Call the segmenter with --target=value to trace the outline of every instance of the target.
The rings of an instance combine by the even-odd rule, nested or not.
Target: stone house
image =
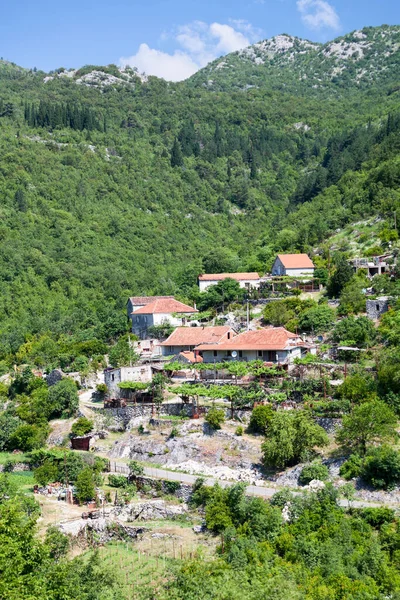
[[[258,273],[251,272],[249,273],[230,273],[208,274],[203,274],[198,276],[199,288],[200,292],[204,292],[210,286],[218,284],[219,282],[229,278],[238,281],[241,288],[251,289],[252,288],[259,289],[261,279]]]
[[[119,383],[127,381],[147,383],[152,381],[152,373],[151,366],[147,364],[148,365],[141,365],[112,368],[108,368],[104,370],[104,382],[107,386],[108,390],[108,396],[111,398],[115,398],[119,397],[120,388],[118,386]]]
[[[366,309],[367,315],[370,319],[375,320],[379,319],[382,315],[388,311],[390,307],[390,298],[387,296],[383,296],[375,299],[367,299],[366,304]]]
[[[175,327],[185,325],[189,317],[198,312],[195,308],[184,304],[176,300],[172,297],[160,297],[152,302],[133,311],[131,315],[132,323],[132,332],[142,340],[148,337],[147,331],[149,327],[165,324],[169,324]]]
[[[192,352],[197,346],[205,344],[214,344],[229,340],[237,334],[230,326],[208,326],[210,327],[201,326],[199,327],[179,327],[163,342],[160,345],[162,349],[162,354],[166,356],[177,355],[183,352]]]
[[[308,276],[313,277],[315,268],[313,263],[307,254],[278,254],[274,262],[271,272],[273,276],[278,276],[301,277]]]
[[[219,343],[213,344],[201,344],[195,348],[195,352],[201,355],[204,363],[222,362],[232,360],[245,361],[260,360],[275,364],[292,364],[295,358],[300,358],[310,352],[314,354],[317,351],[315,347],[305,342],[299,335],[292,333],[281,327],[276,327],[244,332],[232,338],[223,340]]]

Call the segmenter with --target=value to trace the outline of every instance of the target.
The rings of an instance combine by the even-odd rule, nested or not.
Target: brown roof
[[[167,314],[178,313],[194,313],[198,312],[197,309],[184,304],[176,300],[172,297],[162,297],[155,300],[147,305],[140,308],[132,313],[136,315],[141,314],[150,314],[163,313]]]
[[[313,263],[307,254],[278,254],[278,257],[286,269],[287,268],[297,269],[304,268],[315,268]]]
[[[213,326],[208,327],[179,327],[168,337],[169,338],[160,344],[163,346],[196,346],[200,344],[215,344],[220,342],[222,338],[226,338],[229,331],[231,331],[233,335],[237,334],[228,326]]]
[[[220,281],[229,278],[239,281],[246,280],[259,280],[260,278],[258,273],[252,272],[250,273],[229,273],[209,274],[205,274],[199,275],[199,281]]]
[[[139,297],[130,297],[131,303],[134,305],[145,306],[153,302],[158,299],[167,298],[173,298],[173,296],[143,296]]]
[[[225,340],[218,344],[207,345],[203,344],[199,345],[195,350],[282,350],[304,345],[301,338],[297,335],[288,331],[282,327],[277,327],[245,332],[229,340]]]

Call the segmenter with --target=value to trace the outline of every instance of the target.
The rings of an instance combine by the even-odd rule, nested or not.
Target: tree
[[[299,477],[299,481],[301,485],[307,485],[313,480],[317,480],[326,481],[329,476],[329,471],[326,465],[324,465],[320,462],[314,462],[305,466],[302,470]]]
[[[361,312],[365,312],[366,303],[365,294],[363,290],[368,284],[355,275],[350,281],[346,283],[341,292],[340,297],[340,303],[338,309],[339,315],[357,314]]]
[[[307,412],[298,410],[299,411],[280,411],[275,413],[270,423],[266,432],[266,440],[262,445],[263,461],[266,465],[279,468],[294,464],[307,458],[315,447],[321,447],[327,445],[328,441],[328,437],[325,431],[320,426],[315,423]]]
[[[42,487],[57,481],[59,477],[59,470],[57,464],[49,460],[47,460],[40,466],[34,469],[34,477],[36,482]]]
[[[9,450],[20,450],[24,452],[40,448],[45,445],[46,438],[49,432],[49,428],[47,426],[43,426],[27,424],[20,424],[10,437],[7,446]]]
[[[330,278],[328,282],[327,288],[328,296],[332,298],[338,298],[340,295],[344,287],[352,278],[354,274],[354,271],[352,267],[344,256],[345,255],[340,254],[335,263],[336,268],[334,274]]]
[[[267,405],[260,405],[253,408],[250,419],[248,428],[250,432],[256,433],[260,433],[265,434],[266,430],[272,419],[274,415],[274,411],[273,411],[271,406]]]
[[[132,345],[129,334],[120,338],[110,349],[108,355],[110,364],[115,367],[128,366],[133,365],[139,360],[139,355],[135,351]]]
[[[368,451],[363,462],[361,473],[362,478],[376,488],[385,489],[391,489],[400,483],[400,452],[390,446],[384,445],[379,447],[371,448]]]
[[[70,542],[68,536],[62,533],[58,528],[54,526],[49,526],[46,532],[45,543],[49,549],[50,556],[57,562],[62,558],[66,556],[70,546]]]
[[[65,378],[49,388],[48,400],[51,407],[51,417],[69,416],[73,416],[79,408],[79,399],[75,382],[69,378]]]
[[[330,329],[334,321],[335,312],[327,305],[322,305],[305,311],[299,318],[299,326],[301,330],[316,333],[324,332]]]
[[[76,491],[76,496],[80,504],[93,500],[96,494],[93,473],[92,469],[86,466],[78,475],[75,483]]]
[[[212,406],[208,411],[204,420],[209,424],[212,429],[216,430],[221,429],[221,425],[225,422],[225,414],[223,409]]]
[[[93,421],[85,417],[81,417],[72,425],[71,430],[72,435],[77,436],[83,436],[92,431],[93,427]]]
[[[175,138],[174,143],[171,150],[171,157],[170,161],[172,167],[179,167],[183,165],[183,157],[181,147],[179,142],[177,138]]]
[[[357,318],[350,316],[336,323],[332,336],[332,337],[335,342],[350,346],[357,346],[362,348],[370,346],[374,341],[376,337],[376,331],[374,325],[371,320],[367,317],[362,316]]]
[[[222,310],[234,300],[239,301],[243,300],[246,292],[240,286],[239,282],[230,278],[227,278],[208,288],[207,291],[201,294],[198,301],[198,306],[200,310],[205,310],[212,307]]]
[[[343,417],[342,427],[338,432],[336,436],[337,442],[345,449],[358,452],[364,457],[369,446],[376,443],[380,443],[394,439],[396,435],[397,418],[391,409],[383,402],[379,400],[373,400],[354,407],[351,414]]]
[[[134,460],[130,460],[128,464],[130,477],[135,477],[142,476],[144,473],[144,468],[141,464]]]

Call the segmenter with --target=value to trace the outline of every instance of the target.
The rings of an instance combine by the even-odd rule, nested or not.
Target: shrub
[[[340,474],[344,479],[349,480],[360,476],[363,462],[362,458],[356,454],[352,454],[346,462],[341,465],[340,470]]]
[[[175,481],[164,481],[164,488],[167,494],[174,494],[181,488],[181,484],[179,482]]]
[[[103,395],[107,393],[108,389],[106,384],[105,383],[101,383],[96,386],[96,390],[99,394]]]
[[[250,420],[248,428],[250,432],[265,434],[267,427],[273,418],[274,412],[270,405],[259,405],[254,408],[251,414]]]
[[[122,475],[116,475],[110,474],[108,477],[108,482],[111,487],[120,488],[126,488],[128,485],[128,479]]]
[[[206,422],[209,424],[212,429],[217,430],[221,428],[221,424],[223,424],[225,420],[225,413],[223,409],[216,408],[215,406],[212,406],[208,412],[205,418]]]
[[[395,515],[395,510],[385,507],[375,508],[371,508],[361,509],[359,512],[360,516],[370,525],[375,528],[380,528],[384,524],[393,522]]]
[[[70,379],[64,379],[49,388],[49,403],[52,408],[51,417],[67,416],[71,416],[75,414],[79,405],[79,399],[75,382]]]
[[[173,427],[171,430],[169,437],[172,438],[178,437],[179,433],[179,431],[177,427]]]
[[[17,449],[23,451],[29,451],[40,448],[45,445],[45,442],[48,432],[47,426],[41,427],[37,425],[23,424],[18,427],[10,437],[8,444],[8,448],[12,450]]]
[[[142,465],[136,461],[135,460],[131,460],[128,464],[130,471],[130,476],[138,477],[136,476],[142,476],[144,472],[144,469]]]
[[[235,435],[240,436],[242,436],[244,431],[243,427],[242,426],[238,426],[235,431]]]
[[[92,470],[88,467],[87,467],[81,471],[77,477],[75,485],[76,487],[76,496],[80,504],[94,499],[96,493],[95,488],[93,474]]]
[[[55,482],[59,479],[59,470],[57,465],[48,460],[43,463],[43,465],[39,467],[34,470],[34,478],[37,483],[41,486],[45,486],[50,483]]]
[[[47,530],[46,535],[45,542],[50,551],[50,556],[56,561],[58,561],[67,554],[70,544],[68,536],[62,533],[58,528],[54,526],[50,526]]]
[[[305,466],[302,470],[300,474],[299,481],[301,485],[308,485],[313,479],[324,481],[328,480],[329,474],[328,468],[324,465],[318,462],[314,462],[309,465]]]
[[[71,429],[71,433],[75,436],[83,436],[88,433],[93,429],[93,421],[88,419],[85,417],[81,417],[72,425]]]
[[[371,448],[368,452],[364,460],[361,472],[362,478],[374,487],[381,489],[393,489],[400,481],[400,453],[389,446],[385,445],[375,448]]]

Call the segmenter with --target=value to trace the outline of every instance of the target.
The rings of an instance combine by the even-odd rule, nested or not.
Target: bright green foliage
[[[357,318],[350,316],[339,321],[335,326],[333,333],[333,340],[337,343],[348,346],[355,346],[363,348],[370,346],[374,341],[376,337],[376,330],[371,320],[367,317],[362,316]]]
[[[382,446],[374,448],[370,448],[367,453],[363,462],[361,473],[363,479],[377,488],[389,489],[397,486],[400,482],[400,452],[389,446]]]
[[[227,307],[232,301],[242,301],[245,295],[245,290],[241,288],[238,281],[228,278],[210,287],[199,296],[197,304],[200,310],[206,310],[211,307],[216,308],[220,310]]]
[[[76,489],[76,496],[79,502],[80,503],[87,502],[94,499],[95,495],[95,485],[93,475],[93,471],[87,467],[81,471],[78,475],[75,483]]]
[[[90,432],[93,428],[94,424],[92,420],[88,419],[85,417],[81,417],[75,422],[74,422],[71,428],[71,433],[75,436],[83,436]]]
[[[363,463],[363,458],[357,454],[353,454],[340,466],[340,473],[341,477],[349,480],[360,476],[361,474]]]
[[[52,410],[51,414],[52,417],[63,416],[73,416],[77,411],[79,404],[79,399],[75,382],[70,379],[65,378],[49,388],[48,400]]]
[[[254,408],[251,415],[248,428],[250,432],[265,434],[266,430],[272,419],[274,415],[274,411],[272,410],[271,406],[267,405],[259,405]]]
[[[59,470],[58,465],[50,461],[45,461],[42,465],[34,470],[34,477],[36,482],[41,486],[45,486],[58,480]]]
[[[392,346],[400,346],[400,310],[396,309],[392,309],[383,315],[382,316],[379,327],[379,332],[384,340]]]
[[[131,460],[128,464],[131,476],[142,476],[144,473],[144,469],[142,465],[136,461],[135,460]]]
[[[216,430],[220,429],[225,420],[225,413],[223,409],[212,406],[208,411],[204,420],[209,424],[212,429]]]
[[[265,465],[278,468],[282,468],[296,463],[307,458],[315,447],[321,447],[327,445],[328,441],[327,435],[323,429],[312,420],[310,416],[306,411],[297,410],[295,411],[279,411],[275,413],[268,426],[266,433],[266,440],[262,445],[263,461]]]
[[[47,529],[45,543],[48,547],[50,556],[52,558],[58,562],[61,558],[65,557],[69,549],[70,545],[70,541],[67,535],[63,534],[57,527],[52,526]]]
[[[379,400],[375,400],[366,402],[354,407],[350,415],[343,416],[342,428],[337,432],[336,439],[338,443],[347,449],[360,452],[362,456],[365,455],[368,447],[375,443],[393,440],[396,435],[397,418],[391,409],[383,402]]]
[[[358,277],[357,275],[352,277],[352,279],[346,283],[341,292],[340,297],[340,303],[338,309],[338,314],[341,315],[358,314],[366,311],[366,301],[365,294],[363,291],[368,285],[368,281],[364,278]]]
[[[13,450],[30,451],[44,446],[49,430],[47,426],[43,426],[27,424],[20,424],[11,435],[7,443],[7,449]]]
[[[335,314],[333,310],[326,305],[323,305],[307,310],[299,317],[299,326],[302,331],[317,333],[325,332],[330,329],[334,321]]]
[[[299,477],[299,482],[303,485],[307,485],[311,481],[315,479],[317,480],[326,481],[329,476],[329,471],[327,467],[319,462],[314,462],[305,466],[302,470]]]
[[[117,367],[133,365],[136,363],[139,357],[132,346],[132,342],[127,335],[119,338],[119,339],[111,348],[109,352],[109,361],[112,366]]]
[[[337,298],[341,295],[342,291],[348,282],[353,278],[354,272],[352,267],[343,255],[339,255],[335,262],[335,271],[328,281],[327,289],[329,297]]]
[[[364,401],[373,399],[376,395],[376,383],[373,377],[369,374],[363,371],[357,371],[347,377],[339,387],[336,392],[337,397],[351,401],[353,403],[359,403]]]
[[[108,477],[108,483],[111,487],[120,488],[126,488],[129,483],[128,478],[122,475],[117,475],[109,474]]]

